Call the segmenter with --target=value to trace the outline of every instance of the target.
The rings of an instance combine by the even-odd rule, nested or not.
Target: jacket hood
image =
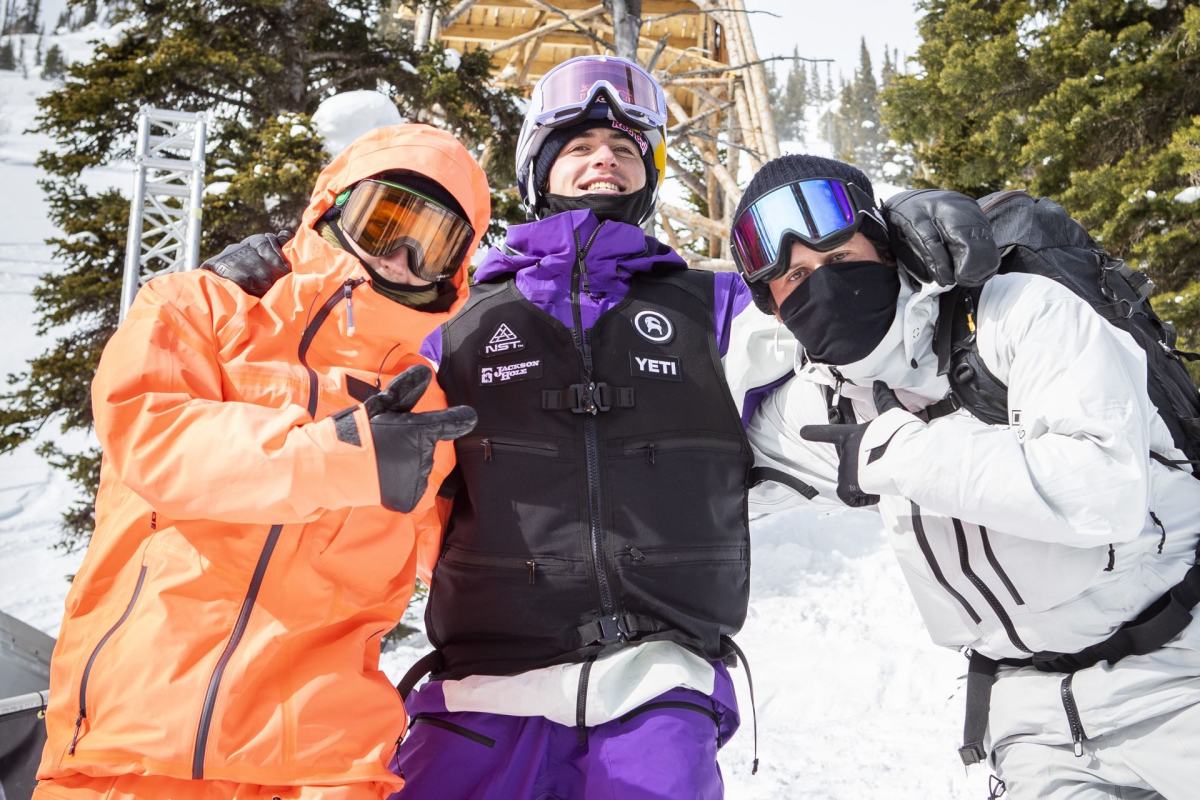
[[[404,124],[377,128],[358,138],[335,158],[319,175],[296,237],[287,245],[289,261],[297,272],[325,272],[327,267],[337,268],[332,262],[353,262],[356,266],[355,274],[365,277],[365,271],[353,256],[336,250],[323,240],[315,229],[317,222],[333,205],[338,194],[359,181],[386,171],[402,169],[418,173],[438,183],[456,199],[468,216],[476,235],[468,251],[467,263],[478,246],[490,220],[490,193],[485,173],[464,146],[451,134],[423,124]],[[465,298],[466,268],[466,262],[451,280],[459,293],[459,303]]]
[[[601,223],[590,209],[564,212],[509,228],[503,249],[494,248],[489,251],[475,273],[475,281],[482,282],[519,274],[528,281],[560,281],[571,276],[575,261],[577,236],[580,245],[587,248],[586,263],[591,292],[598,294],[623,292],[633,274],[658,268],[686,269],[686,262],[668,246],[645,234],[641,228],[627,223],[608,221]]]

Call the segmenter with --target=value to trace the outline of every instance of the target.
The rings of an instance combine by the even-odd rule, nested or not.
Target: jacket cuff
[[[362,405],[356,405],[306,426],[322,457],[308,462],[309,474],[302,476],[301,491],[310,491],[321,508],[329,509],[380,506],[380,489],[373,441],[366,411]]]
[[[881,495],[900,495],[898,484],[906,467],[906,460],[896,455],[906,449],[907,442],[925,428],[925,423],[908,411],[896,408],[888,411],[869,423],[859,447],[859,485],[864,492]]]

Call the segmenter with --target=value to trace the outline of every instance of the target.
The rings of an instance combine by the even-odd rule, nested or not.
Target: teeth
[[[587,188],[590,190],[607,190],[619,192],[620,190],[619,186],[614,183],[605,181],[598,181],[590,184]]]

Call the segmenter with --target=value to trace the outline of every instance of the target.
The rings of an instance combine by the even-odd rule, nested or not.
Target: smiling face
[[[596,126],[570,139],[561,151],[551,168],[548,181],[548,192],[562,196],[574,197],[590,194],[603,194],[622,195],[635,193],[646,185],[646,169],[638,146],[630,137],[616,130]]]
[[[879,261],[883,260],[874,243],[862,233],[855,233],[849,240],[829,251],[816,251],[797,241],[792,244],[789,263],[781,276],[768,282],[777,318],[779,307],[787,297],[816,270],[828,264],[843,262],[870,261]]]

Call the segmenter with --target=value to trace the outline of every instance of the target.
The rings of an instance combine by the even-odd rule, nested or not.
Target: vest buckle
[[[572,413],[596,415],[600,412],[608,412],[611,408],[611,397],[608,385],[604,383],[590,382],[586,384],[574,384],[567,388]]]

